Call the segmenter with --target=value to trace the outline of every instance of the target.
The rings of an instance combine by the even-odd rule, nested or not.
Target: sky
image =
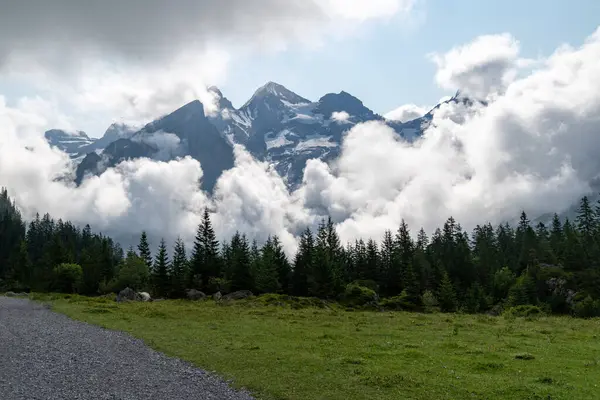
[[[428,55],[441,52],[484,34],[510,33],[519,40],[522,56],[533,58],[550,55],[562,43],[577,44],[595,29],[598,22],[596,16],[600,14],[600,2],[592,0],[555,1],[531,0],[526,2],[514,0],[492,1],[458,0],[398,1],[410,5],[409,11],[395,10],[365,21],[349,18],[354,27],[341,34],[339,26],[317,38],[309,37],[314,28],[311,24],[299,25],[298,36],[305,36],[309,44],[291,41],[282,47],[258,45],[250,50],[234,43],[246,43],[248,38],[239,37],[211,55],[215,60],[214,70],[192,84],[218,85],[237,108],[248,100],[254,91],[268,81],[278,82],[306,98],[316,100],[326,93],[344,90],[356,96],[377,113],[384,115],[402,105],[417,105],[419,111],[435,106],[442,97],[453,94],[453,90],[439,87],[433,79],[436,67]],[[43,94],[54,99],[58,109],[71,118],[71,129],[83,130],[95,137],[101,136],[111,122],[129,118],[144,123],[181,105],[192,97],[175,98],[162,107],[125,115],[117,108],[91,107],[81,111],[72,103],[74,94],[58,95],[54,88],[36,84],[26,75],[0,73],[0,92],[11,105],[22,97]],[[87,96],[98,96],[98,102],[110,101],[110,88],[103,93],[89,92]],[[158,64],[170,62],[149,50],[143,57],[155,57]],[[189,41],[192,49],[195,37],[182,35],[181,42]],[[379,0],[382,9],[396,0]],[[337,2],[340,8],[353,8],[338,0],[323,0]],[[190,68],[188,80],[194,81],[194,69]],[[261,1],[254,3],[256,12],[261,10]],[[278,15],[283,22],[290,15]],[[168,74],[173,72],[159,70],[157,74]],[[26,0],[22,3],[34,5],[35,1]],[[174,8],[185,2],[175,1]]]
[[[434,105],[442,97],[453,93],[439,88],[432,78],[435,73],[435,66],[426,56],[434,52],[443,52],[456,45],[466,42],[479,35],[509,32],[520,41],[523,55],[531,58],[552,53],[557,46],[564,43],[577,44],[597,27],[600,13],[600,2],[592,0],[556,1],[532,0],[492,0],[488,1],[466,0],[426,0],[416,4],[411,14],[396,16],[388,21],[381,21],[364,28],[359,36],[348,37],[341,42],[333,41],[317,51],[298,49],[265,57],[251,57],[232,66],[227,83],[221,88],[236,106],[243,104],[256,88],[266,81],[273,80],[309,99],[316,100],[326,93],[344,90],[358,97],[370,108],[382,115],[403,104]]]
[[[514,219],[524,210],[532,217],[568,209],[584,195],[594,194],[594,183],[600,179],[600,47],[599,4],[595,1],[556,2],[392,0],[111,0],[83,2],[79,0],[0,0],[0,186],[5,186],[27,219],[42,212],[102,231],[129,245],[146,229],[154,244],[161,236],[171,242],[179,235],[190,245],[205,207],[209,207],[219,238],[229,238],[237,229],[259,242],[276,233],[290,256],[296,250],[298,233],[330,215],[343,242],[361,238],[381,239],[386,229],[395,230],[404,219],[414,234],[422,226],[429,235],[451,215],[468,231],[485,222],[498,223]],[[113,121],[144,123],[198,98],[211,113],[214,100],[206,87],[215,84],[238,106],[266,81],[276,81],[310,100],[340,89],[352,93],[377,112],[402,121],[418,115],[457,90],[483,103],[447,103],[435,111],[432,125],[415,142],[406,142],[381,121],[358,124],[345,133],[339,157],[329,165],[319,160],[308,161],[301,186],[291,192],[271,165],[254,159],[241,145],[234,146],[235,165],[218,179],[213,195],[199,190],[203,165],[188,157],[165,162],[148,159],[127,160],[75,187],[69,179],[76,168],[68,156],[44,142],[42,132],[50,128],[82,129],[96,137]]]

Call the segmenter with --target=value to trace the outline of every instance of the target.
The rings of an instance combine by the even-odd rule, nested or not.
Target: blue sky
[[[408,27],[400,18],[388,22],[371,24],[361,36],[329,44],[318,51],[306,50],[291,50],[266,57],[264,56],[238,61],[232,66],[226,84],[221,86],[222,91],[238,107],[251,96],[255,89],[270,80],[278,82],[305,97],[315,100],[326,93],[344,90],[359,98],[374,111],[383,114],[403,104],[433,105],[444,95],[451,94],[438,88],[434,82],[435,66],[425,55],[432,52],[445,52],[453,47],[470,41],[480,35],[508,32],[521,42],[522,56],[529,57],[551,54],[562,42],[577,46],[600,25],[600,1],[596,0],[520,0],[425,0],[417,8],[412,25]]]

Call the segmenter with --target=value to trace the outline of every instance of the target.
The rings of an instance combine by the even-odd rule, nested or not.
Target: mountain
[[[404,136],[403,126],[385,119],[368,108],[357,98],[346,92],[327,94],[314,102],[298,95],[283,86],[273,82],[269,82],[257,90],[251,98],[241,108],[235,109],[216,87],[210,90],[216,95],[219,108],[217,113],[209,117],[214,125],[227,137],[230,142],[243,144],[256,158],[270,162],[285,180],[290,188],[295,188],[301,183],[304,167],[309,159],[318,158],[328,162],[339,155],[343,134],[357,124],[370,121],[382,121],[394,128],[400,136]],[[412,140],[414,135],[406,138]]]
[[[79,165],[76,172],[78,185],[86,175],[102,173],[104,169],[115,166],[122,161],[146,157],[153,159],[165,161],[179,157],[190,156],[200,161],[204,174],[202,181],[202,187],[211,192],[217,180],[223,171],[233,167],[233,147],[210,122],[204,112],[204,107],[199,101],[195,100],[170,114],[148,124],[134,134],[119,135],[124,136],[111,143],[99,154],[91,152],[85,157]]]
[[[76,175],[78,185],[87,174],[98,174],[124,160],[146,157],[158,160],[168,160],[188,155],[200,161],[204,174],[201,187],[211,192],[220,174],[233,166],[233,144],[242,144],[255,158],[271,163],[286,182],[290,189],[295,189],[301,182],[306,161],[316,158],[329,162],[339,156],[344,133],[357,124],[372,121],[378,121],[391,127],[405,140],[412,141],[420,137],[431,122],[433,114],[440,104],[420,118],[404,123],[388,120],[369,109],[358,98],[344,91],[324,95],[317,101],[311,101],[274,82],[269,82],[257,90],[248,101],[239,108],[234,107],[217,87],[207,89],[214,95],[216,110],[207,115],[202,104],[197,99],[171,113],[148,124],[138,131],[125,125],[112,124],[102,138],[80,146],[68,152],[74,156],[84,151],[87,155],[78,166]],[[46,137],[64,147],[70,142],[61,135],[51,134]],[[457,93],[449,102],[466,102],[471,101]]]
[[[94,139],[89,138],[86,133],[81,131],[73,132],[69,132],[59,129],[53,129],[45,132],[44,136],[48,143],[53,147],[55,147],[68,154],[72,157],[76,157],[84,153],[86,147],[94,143]]]
[[[96,140],[90,145],[83,149],[88,153],[95,151],[100,151],[104,149],[114,142],[120,139],[130,139],[137,130],[137,129],[128,125],[120,123],[112,123],[101,138]]]

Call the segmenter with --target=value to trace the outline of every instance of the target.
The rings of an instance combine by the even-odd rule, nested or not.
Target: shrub
[[[378,297],[375,291],[369,288],[355,284],[356,283],[352,283],[347,285],[343,298],[344,304],[351,306],[361,306],[366,305],[370,303],[375,303],[378,301]]]
[[[70,264],[64,263],[54,267],[53,274],[54,280],[53,285],[54,289],[60,292],[67,293],[74,293],[78,292],[81,286],[83,275],[83,271],[81,266],[77,264]]]
[[[509,319],[518,317],[525,318],[533,318],[545,315],[541,308],[537,306],[527,305],[520,305],[518,306],[512,307],[503,312],[503,316]]]
[[[410,301],[409,296],[405,290],[400,294],[401,295],[383,299],[380,304],[384,309],[393,310],[398,310],[413,311],[417,309],[417,305]]]
[[[439,307],[439,303],[436,297],[431,290],[426,290],[421,297],[422,303],[425,311],[428,312],[437,312],[440,310]]]
[[[102,283],[100,289],[101,293],[118,292],[128,287],[138,291],[146,289],[149,278],[149,270],[144,260],[137,256],[132,256],[126,258],[120,268],[116,277],[111,281],[107,283]]]
[[[591,318],[600,316],[600,300],[595,300],[589,295],[582,300],[576,303],[574,307],[574,316],[582,318]]]
[[[377,293],[379,292],[379,286],[375,281],[371,280],[357,280],[351,283],[371,289],[372,290]]]

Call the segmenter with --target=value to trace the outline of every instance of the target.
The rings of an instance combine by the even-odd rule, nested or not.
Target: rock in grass
[[[222,299],[222,295],[220,291],[219,291],[214,294],[213,295],[213,299],[218,302],[219,301]]]
[[[524,360],[532,360],[536,358],[532,355],[533,354],[528,353],[520,353],[515,355],[515,359]]]
[[[239,300],[254,296],[252,292],[248,290],[240,290],[242,291],[238,291],[230,293],[224,296],[223,295],[223,300]]]
[[[132,289],[128,287],[119,292],[116,299],[117,302],[132,301],[140,301],[142,300],[141,296]]]
[[[201,291],[194,289],[190,289],[186,291],[186,295],[188,299],[194,301],[201,300],[205,298],[206,298],[206,294]]]
[[[144,302],[148,302],[153,300],[152,299],[149,293],[145,292],[140,292],[136,294],[139,296],[139,300]]]

